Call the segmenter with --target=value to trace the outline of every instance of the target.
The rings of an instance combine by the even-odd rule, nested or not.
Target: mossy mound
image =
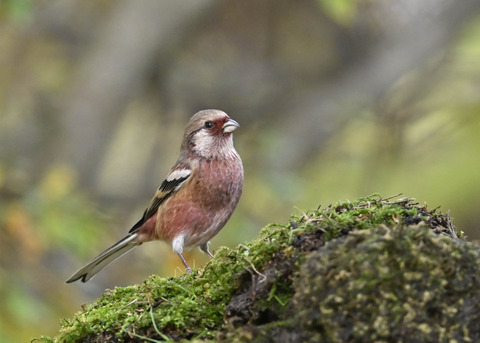
[[[352,203],[346,202],[293,217],[287,225],[271,224],[262,230],[258,239],[231,249],[222,247],[208,265],[190,275],[168,279],[152,276],[142,284],[108,291],[92,305],[85,307],[73,320],[64,320],[58,335],[54,338],[44,337],[35,340],[43,342],[130,342],[173,340],[282,342],[313,341],[345,342],[392,341],[442,341],[451,338],[460,341],[479,339],[480,280],[476,273],[480,265],[479,251],[477,247],[460,239],[448,216],[415,203],[413,199],[383,199],[375,195]]]
[[[374,230],[352,232],[348,237],[334,241],[310,255],[301,268],[293,302],[298,318],[298,323],[310,341],[347,342],[480,342],[480,296],[479,253],[470,244],[432,233],[425,225],[410,227],[400,225],[393,228],[382,226]]]

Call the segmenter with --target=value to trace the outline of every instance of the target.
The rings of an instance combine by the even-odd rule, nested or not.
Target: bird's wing
[[[191,175],[192,171],[188,166],[183,168],[175,168],[170,172],[157,190],[154,196],[151,200],[142,217],[130,230],[129,233],[136,232],[149,218],[155,214],[162,203],[180,189]]]
[[[191,168],[174,168],[163,182],[152,199],[139,222],[133,226],[128,235],[102,253],[74,274],[66,283],[70,283],[79,280],[86,282],[103,268],[114,260],[141,243],[135,240],[138,236],[138,230],[149,218],[155,214],[159,207],[166,199],[179,190],[191,174]]]

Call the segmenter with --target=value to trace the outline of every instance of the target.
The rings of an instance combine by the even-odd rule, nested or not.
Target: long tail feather
[[[136,233],[131,233],[115,244],[103,252],[79,270],[68,279],[65,283],[71,283],[80,279],[82,282],[86,282],[90,279],[102,269],[110,263],[138,245],[142,244],[137,242],[131,242],[139,235]]]

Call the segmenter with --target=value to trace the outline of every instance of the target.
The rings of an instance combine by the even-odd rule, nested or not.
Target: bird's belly
[[[165,203],[158,215],[156,231],[157,239],[168,241],[172,241],[175,237],[184,234],[184,245],[187,247],[194,247],[207,242],[220,231],[230,216],[221,215],[222,211],[218,212],[207,210],[196,204],[180,201],[174,201],[177,199],[173,199],[169,203]]]

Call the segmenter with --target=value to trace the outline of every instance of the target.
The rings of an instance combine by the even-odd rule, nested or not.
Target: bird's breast
[[[185,184],[161,206],[158,212],[156,233],[159,239],[170,241],[180,234],[185,234],[185,246],[195,246],[205,243],[218,233],[228,220],[236,207],[242,192],[243,184],[243,168],[240,158],[224,160],[208,159],[200,161]]]

